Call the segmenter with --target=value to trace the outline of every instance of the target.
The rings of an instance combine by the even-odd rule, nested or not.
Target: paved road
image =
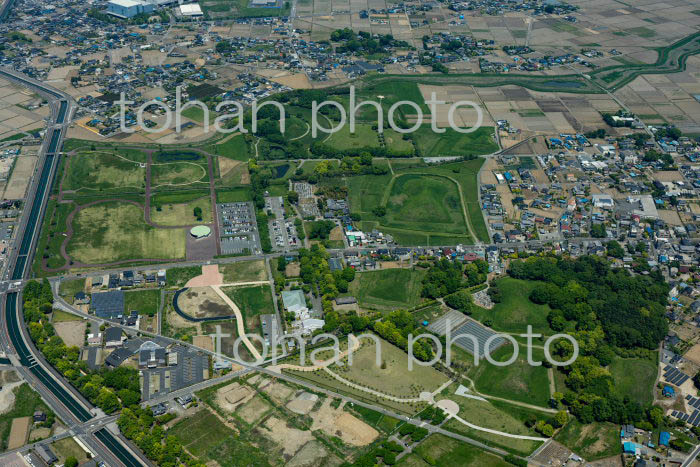
[[[101,417],[51,366],[46,363],[29,338],[23,318],[21,288],[15,287],[8,291],[7,281],[0,291],[6,294],[2,303],[3,320],[0,324],[0,347],[5,351],[17,370],[38,393],[70,429],[75,429],[92,452],[111,466],[124,465],[128,466],[149,465],[134,448],[125,447],[127,443],[102,428],[96,434],[83,430],[80,425],[89,420],[96,424]],[[51,113],[45,139],[38,154],[39,162],[28,192],[15,243],[7,261],[7,270],[2,272],[5,279],[22,281],[29,273],[37,242],[41,223],[59,159],[62,141],[73,111],[73,101],[69,96],[12,70],[0,69],[0,76],[30,88],[50,102]]]

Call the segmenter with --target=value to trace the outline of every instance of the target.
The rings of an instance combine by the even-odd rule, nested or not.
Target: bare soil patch
[[[282,404],[288,400],[290,396],[294,393],[294,389],[293,389],[286,385],[279,382],[273,382],[273,383],[262,388],[262,391],[269,395],[276,403]]]
[[[288,459],[295,455],[303,445],[315,439],[311,432],[289,427],[285,420],[275,417],[270,417],[264,422],[264,427],[261,431],[265,434],[272,440],[282,446],[285,458]]]
[[[310,441],[301,448],[294,457],[287,464],[288,467],[315,467],[319,465],[323,465],[325,460],[327,461],[325,465],[337,465],[331,462],[334,458],[327,459],[329,453],[321,443],[317,441]]]
[[[12,420],[11,429],[8,442],[8,450],[16,449],[25,445],[27,441],[29,428],[32,422],[30,417],[19,417]]]
[[[251,388],[242,385],[237,382],[235,382],[227,386],[218,389],[216,395],[216,402],[219,407],[228,412],[234,412],[238,407],[252,398],[255,392]]]
[[[331,436],[337,436],[342,439],[345,443],[355,446],[364,446],[369,444],[377,438],[379,433],[373,428],[357,418],[341,409],[333,409],[330,404],[332,400],[326,399],[318,411],[311,413],[313,420],[312,431],[320,429]]]
[[[263,416],[271,407],[268,402],[258,395],[257,394],[247,402],[238,408],[236,412],[244,421],[250,424],[253,424]]]
[[[189,315],[196,318],[229,316],[233,314],[233,310],[224,302],[214,290],[209,287],[194,287],[179,295],[178,300],[178,304],[183,311]]]
[[[303,415],[307,414],[311,411],[318,400],[318,396],[314,394],[310,393],[304,391],[299,394],[291,401],[286,405],[287,409],[297,414]]]
[[[84,342],[86,323],[85,321],[70,321],[57,323],[53,325],[58,336],[62,338],[66,345],[70,347],[75,346],[81,347]]]
[[[220,176],[223,177],[230,172],[239,165],[241,164],[241,162],[225,157],[218,157],[219,164]]]
[[[202,265],[202,274],[191,279],[184,285],[189,288],[200,287],[205,287],[215,285],[221,285],[223,282],[223,275],[219,271],[218,264],[211,265]]]

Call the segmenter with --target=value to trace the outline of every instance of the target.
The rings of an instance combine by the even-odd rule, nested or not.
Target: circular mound
[[[193,227],[190,231],[190,234],[197,239],[202,238],[208,237],[211,233],[211,229],[209,227],[202,225],[201,225]]]

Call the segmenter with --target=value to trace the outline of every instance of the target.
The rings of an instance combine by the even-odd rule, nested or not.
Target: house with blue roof
[[[673,398],[675,397],[675,392],[674,388],[669,385],[667,385],[663,388],[662,393],[664,397]]]
[[[669,446],[670,438],[670,433],[665,431],[664,431],[660,433],[659,438],[659,445],[668,447]]]

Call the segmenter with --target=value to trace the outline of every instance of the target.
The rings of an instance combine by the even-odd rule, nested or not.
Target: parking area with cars
[[[301,245],[293,220],[285,218],[284,198],[280,197],[265,197],[265,208],[269,215],[269,229],[272,246],[274,251],[288,251],[299,248]]]
[[[221,203],[217,204],[217,215],[219,216],[221,253],[225,255],[244,254],[261,254],[260,242],[254,208],[252,202],[235,202],[233,203]]]

